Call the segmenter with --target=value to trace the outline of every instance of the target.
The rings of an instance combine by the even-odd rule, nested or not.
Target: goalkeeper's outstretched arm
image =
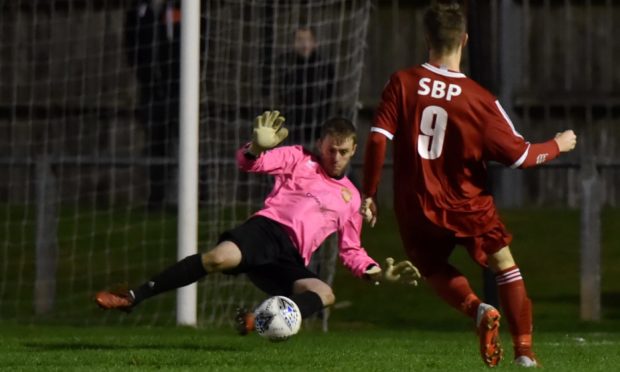
[[[279,111],[266,111],[261,115],[257,116],[254,122],[253,129],[252,140],[248,152],[256,157],[260,156],[261,153],[277,146],[285,140],[288,135],[288,129],[283,126],[285,118],[281,116]]]
[[[420,274],[417,268],[408,261],[404,261],[394,264],[394,260],[391,258],[386,259],[386,266],[383,270],[380,265],[373,259],[368,254],[365,249],[361,246],[360,236],[362,225],[362,217],[357,213],[352,216],[340,227],[338,232],[339,240],[339,256],[345,266],[356,276],[365,278],[370,280],[377,284],[382,281],[397,282],[413,285],[417,285],[417,280],[420,279]]]
[[[292,147],[281,147],[274,149],[288,136],[288,130],[283,126],[285,119],[278,111],[266,111],[255,119],[253,125],[252,140],[239,149],[236,156],[237,164],[240,169],[247,172],[265,173],[273,175],[286,173],[302,154],[302,151],[297,151]]]

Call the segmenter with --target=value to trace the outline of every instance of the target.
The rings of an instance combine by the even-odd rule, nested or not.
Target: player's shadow
[[[130,349],[134,350],[138,349],[149,350],[174,350],[201,351],[224,352],[232,352],[237,353],[243,350],[233,347],[217,345],[203,345],[190,343],[174,344],[152,344],[148,343],[140,344],[122,345],[118,344],[96,343],[72,342],[28,342],[21,344],[25,347],[32,349],[49,351],[68,350],[77,351],[82,350],[86,351],[97,350],[121,350]]]

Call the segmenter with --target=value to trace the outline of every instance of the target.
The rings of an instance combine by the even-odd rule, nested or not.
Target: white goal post
[[[178,247],[177,259],[182,259],[197,252],[198,226],[198,175],[199,93],[200,71],[199,67],[200,55],[200,0],[182,0],[183,15],[181,26],[180,105],[179,163],[178,224]],[[177,324],[195,326],[197,322],[197,289],[195,283],[177,290]]]

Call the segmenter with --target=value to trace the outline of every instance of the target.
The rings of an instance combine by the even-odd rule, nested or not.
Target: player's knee
[[[331,289],[320,295],[324,306],[330,306],[334,304],[335,302],[335,295]]]
[[[214,272],[218,272],[224,270],[226,265],[227,260],[226,255],[216,251],[210,251],[202,255],[202,261],[206,271],[210,273]]]
[[[488,263],[490,270],[496,273],[500,271],[505,270],[516,265],[514,259],[508,246],[501,249],[497,252],[488,256]]]
[[[208,273],[222,271],[236,267],[240,264],[242,256],[240,249],[233,243],[228,241],[226,241],[219,244],[212,250],[203,254],[202,257],[202,262],[205,269]]]
[[[335,302],[335,295],[331,288],[329,286],[325,285],[318,288],[310,289],[319,295],[324,306],[329,306],[334,304]]]
[[[310,291],[316,293],[320,298],[324,306],[329,306],[335,303],[335,296],[330,286],[323,282],[317,279],[308,279],[296,282],[294,286],[294,293],[301,293],[306,291]]]

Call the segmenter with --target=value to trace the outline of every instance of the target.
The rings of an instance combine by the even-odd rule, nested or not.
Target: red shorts
[[[424,277],[429,277],[447,264],[450,255],[456,245],[464,246],[473,260],[483,267],[487,267],[487,255],[493,254],[511,243],[512,236],[497,216],[490,225],[490,229],[481,235],[466,237],[456,237],[455,232],[436,225],[424,217],[417,217],[409,216],[407,220],[399,219],[399,226],[401,238],[408,257],[419,270]]]

